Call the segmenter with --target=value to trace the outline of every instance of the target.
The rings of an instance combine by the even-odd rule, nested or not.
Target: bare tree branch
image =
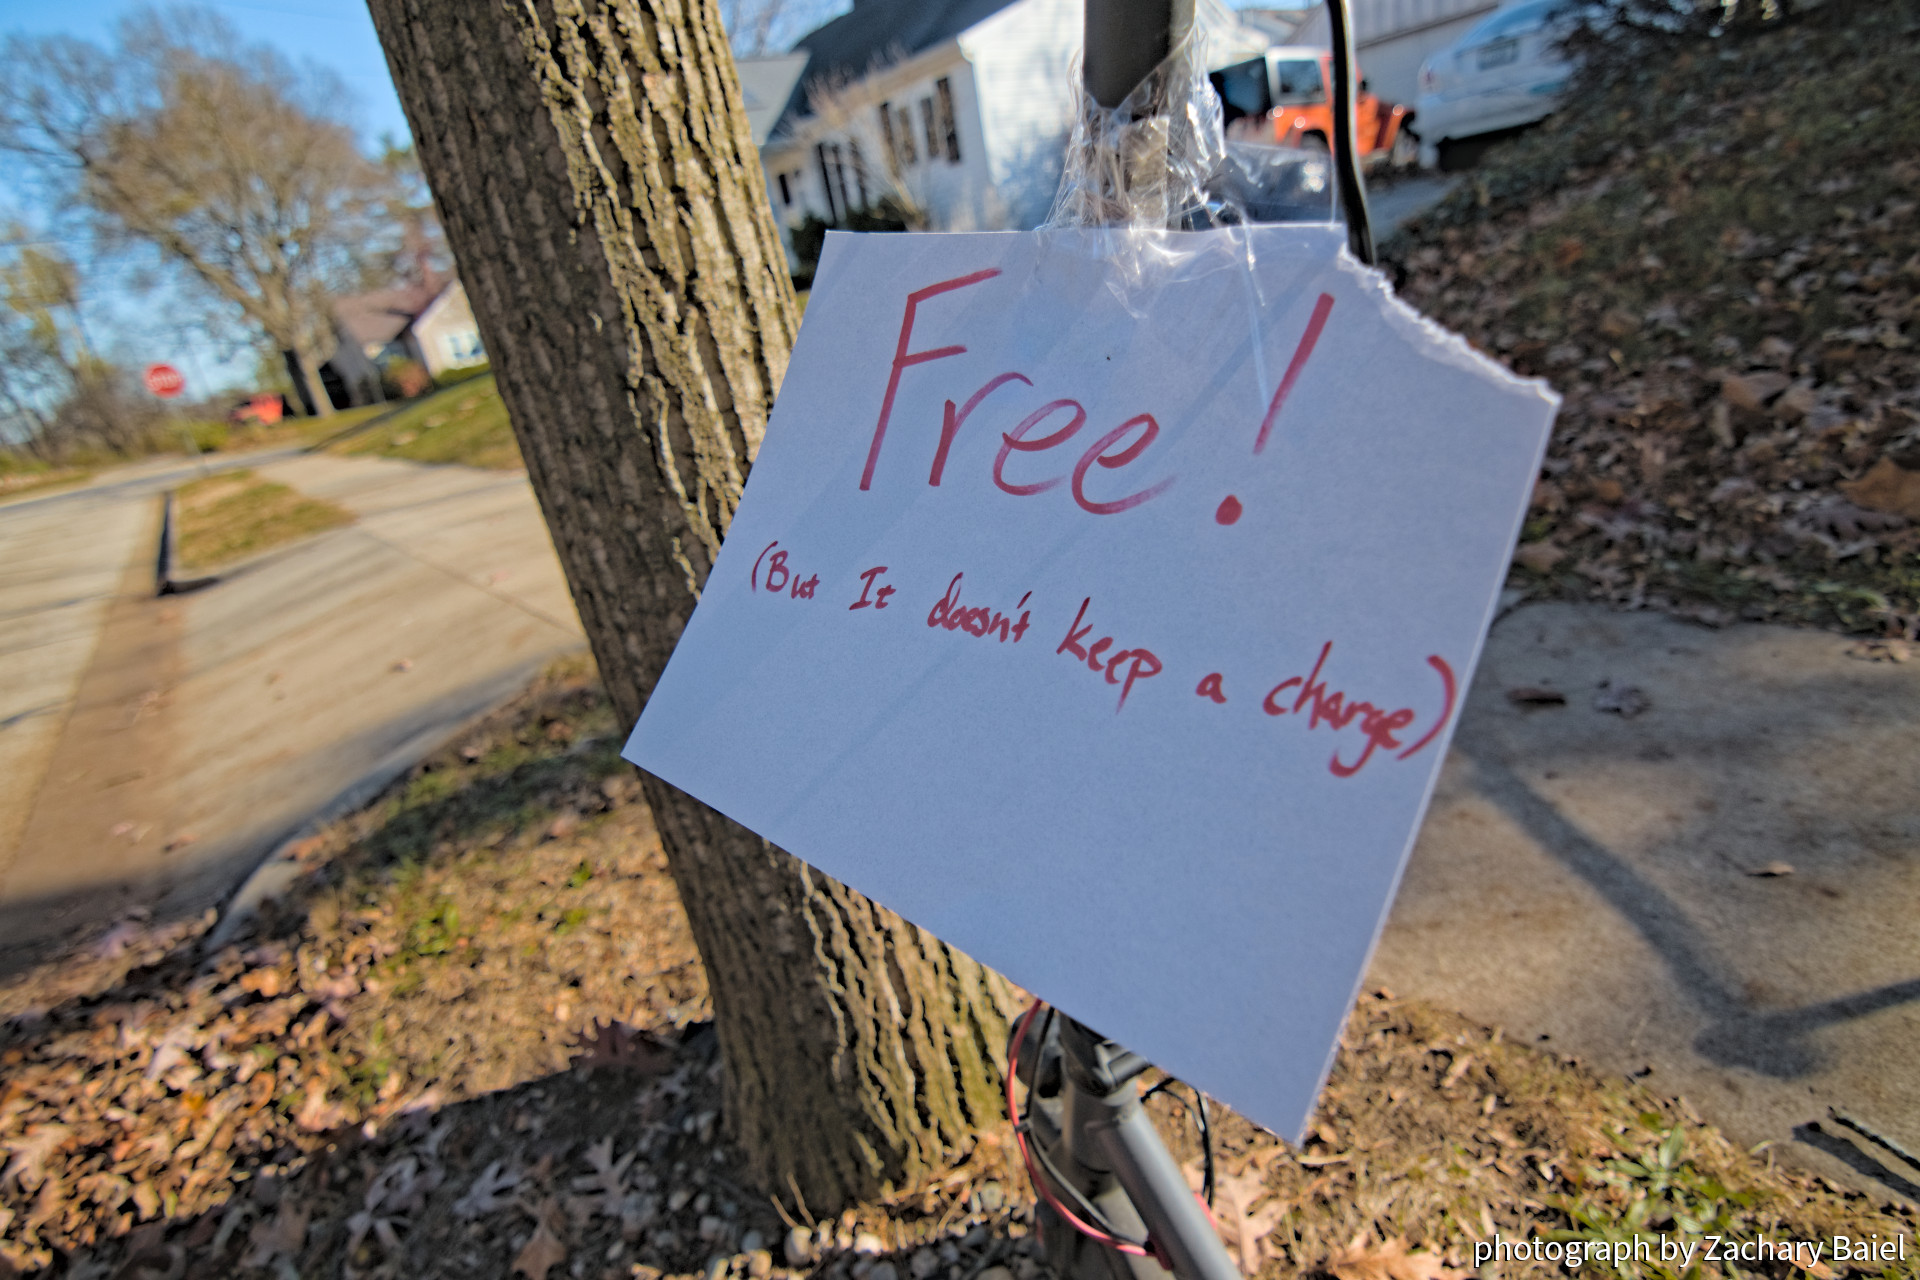
[[[51,193],[85,206],[108,237],[149,243],[244,316],[281,350],[295,353],[315,405],[326,411],[316,372],[334,346],[328,296],[356,288],[397,233],[393,215],[405,203],[401,168],[374,162],[360,152],[349,129],[329,113],[345,96],[337,80],[298,71],[269,50],[242,46],[222,20],[205,11],[175,10],[162,15],[142,10],[124,20],[111,50],[64,37],[9,37],[0,58],[0,149],[24,159]]]

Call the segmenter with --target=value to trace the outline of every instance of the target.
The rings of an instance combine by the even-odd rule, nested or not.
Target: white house
[[[808,54],[807,66],[761,154],[776,218],[789,231],[810,216],[836,226],[891,196],[917,207],[935,230],[1028,228],[1043,220],[1055,193],[1071,116],[1070,75],[1083,38],[1083,0],[855,0],[852,10],[799,40],[793,52]],[[1265,47],[1265,39],[1238,21],[1221,0],[1198,0],[1210,64],[1233,61]]]
[[[1419,92],[1418,78],[1420,66],[1429,54],[1447,45],[1499,5],[1497,0],[1349,0],[1357,61],[1373,92],[1390,102],[1412,106]],[[1312,8],[1290,42],[1323,48],[1331,46],[1331,31],[1324,4]]]

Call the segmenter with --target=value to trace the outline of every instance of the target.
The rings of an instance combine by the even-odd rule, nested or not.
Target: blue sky
[[[312,61],[340,76],[354,95],[349,117],[370,146],[385,132],[405,140],[408,129],[364,0],[196,0],[196,6],[214,10],[230,23],[247,43],[267,43],[294,61]],[[149,6],[134,0],[0,0],[0,34],[66,34],[104,44],[111,40],[115,23],[126,12]]]

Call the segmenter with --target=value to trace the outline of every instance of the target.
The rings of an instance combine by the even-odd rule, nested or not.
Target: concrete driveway
[[[1828,1115],[1831,1107],[1910,1154],[1920,1150],[1920,745],[1920,664],[1864,661],[1845,637],[1753,624],[1713,632],[1659,615],[1553,603],[1519,608],[1495,626],[1370,980],[1442,1005],[1688,1101],[1744,1144],[1779,1141],[1826,1172],[1879,1192],[1916,1196],[1920,1171]],[[1566,705],[1519,704],[1506,695],[1524,689],[1564,693]],[[1627,717],[1597,704],[1646,708]]]
[[[8,685],[10,699],[61,709],[20,719],[35,735],[2,742],[40,776],[5,793],[17,834],[0,851],[0,966],[18,963],[45,942],[138,906],[166,916],[193,913],[223,898],[275,845],[316,817],[359,803],[462,725],[516,691],[546,661],[582,646],[581,632],[525,475],[371,460],[281,455],[250,460],[261,474],[346,506],[358,521],[230,570],[218,585],[190,596],[152,599],[156,495],[179,471],[119,478],[33,510],[0,508],[0,538],[37,568],[0,581],[0,618],[18,612],[46,632],[69,596],[86,622]]]

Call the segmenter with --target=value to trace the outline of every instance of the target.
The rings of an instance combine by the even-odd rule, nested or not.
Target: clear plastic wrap
[[[1069,238],[1115,264],[1115,288],[1124,290],[1157,262],[1163,264],[1230,245],[1241,262],[1252,250],[1245,238],[1185,237],[1178,233],[1259,222],[1327,222],[1334,218],[1334,180],[1326,155],[1226,138],[1220,101],[1207,76],[1205,32],[1197,20],[1167,58],[1114,109],[1103,108],[1086,90],[1078,59],[1070,71],[1075,122],[1066,147],[1062,179],[1048,218],[1040,231],[1097,232]]]
[[[1206,206],[1208,182],[1226,161],[1221,106],[1208,81],[1204,64],[1205,41],[1196,21],[1168,55],[1115,109],[1104,108],[1087,93],[1078,59],[1070,71],[1075,121],[1066,149],[1062,180],[1044,229],[1112,227],[1173,230]]]

